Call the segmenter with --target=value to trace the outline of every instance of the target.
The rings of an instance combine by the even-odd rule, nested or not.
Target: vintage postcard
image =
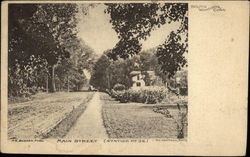
[[[82,154],[117,155],[244,155],[246,151],[247,125],[247,115],[249,28],[249,1],[160,1],[156,0],[146,1],[5,1],[1,3],[1,127],[1,153],[49,154]]]

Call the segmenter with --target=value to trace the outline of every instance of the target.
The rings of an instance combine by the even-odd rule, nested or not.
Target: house
[[[130,88],[137,88],[144,87],[145,86],[145,82],[144,79],[145,75],[142,74],[141,71],[132,71],[130,74],[132,81],[132,87]]]
[[[130,74],[132,82],[132,87],[130,88],[141,88],[139,87],[149,86],[153,85],[156,79],[155,72],[153,71],[132,71]]]

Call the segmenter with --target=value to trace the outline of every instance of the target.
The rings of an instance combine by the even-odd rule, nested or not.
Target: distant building
[[[141,71],[132,71],[130,74],[132,81],[132,87],[130,88],[137,88],[144,87],[145,86],[145,82],[144,79],[145,75],[142,75]]]
[[[158,78],[155,75],[154,71],[132,71],[130,74],[132,81],[132,87],[130,88],[140,88],[145,86],[149,86],[153,85],[155,81]]]

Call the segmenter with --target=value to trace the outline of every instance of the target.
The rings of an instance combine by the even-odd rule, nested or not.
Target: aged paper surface
[[[8,31],[8,5],[12,3],[24,3],[24,2],[7,1],[2,2],[1,47],[1,152],[8,153],[57,154],[91,154],[114,155],[209,155],[244,155],[246,150],[247,124],[248,61],[249,25],[249,2],[245,1],[200,1],[196,2],[192,1],[181,1],[188,4],[188,55],[185,57],[188,58],[188,127],[183,139],[175,138],[162,138],[157,136],[153,136],[154,130],[149,136],[135,136],[131,134],[132,138],[124,135],[125,138],[109,138],[112,134],[112,129],[107,136],[104,127],[99,127],[102,125],[101,114],[97,114],[96,110],[103,111],[101,106],[96,106],[102,102],[99,98],[99,92],[93,91],[96,92],[90,102],[91,105],[81,114],[95,118],[82,119],[82,116],[73,120],[81,121],[84,124],[95,127],[95,131],[77,124],[76,122],[76,128],[70,130],[67,136],[51,138],[42,138],[24,137],[25,132],[21,129],[14,135],[22,138],[11,138],[7,136],[13,134],[9,133],[22,125],[25,130],[25,125],[29,123],[36,122],[36,119],[28,121],[17,121],[16,127],[10,127],[9,122],[14,123],[9,115],[15,114],[12,106],[8,106]],[[93,1],[70,1],[55,1],[54,3],[75,3],[80,4],[101,3],[164,3],[164,1]],[[85,138],[80,136],[79,130],[87,133]],[[51,3],[51,1],[45,2],[38,2],[24,1],[27,3]],[[148,126],[146,122],[138,127]],[[74,112],[75,106],[70,106],[73,110]],[[90,136],[93,134],[99,135],[94,137]],[[111,41],[108,36],[105,40]],[[156,43],[157,36],[153,39]],[[171,0],[166,3],[174,3]],[[57,132],[61,131],[59,126]],[[126,130],[121,130],[122,134]],[[98,12],[94,15],[99,16]],[[98,43],[100,48],[102,44]],[[142,108],[140,111],[144,113]]]

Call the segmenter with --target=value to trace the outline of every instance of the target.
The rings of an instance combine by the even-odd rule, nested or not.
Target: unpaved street
[[[101,113],[102,104],[101,102],[99,92],[96,92],[93,97],[92,99],[87,106],[87,108],[85,111],[79,118],[75,124],[70,130],[66,136],[64,137],[73,139],[72,138],[76,139],[77,138],[107,138],[107,136],[105,128],[104,129]]]
[[[22,139],[39,137],[45,130],[49,130],[54,127],[57,122],[62,120],[65,116],[71,112],[73,108],[77,108],[81,103],[84,107],[87,102],[92,99],[94,92],[58,92],[56,93],[39,93],[33,96],[33,100],[21,103],[8,104],[8,138],[15,139]]]

